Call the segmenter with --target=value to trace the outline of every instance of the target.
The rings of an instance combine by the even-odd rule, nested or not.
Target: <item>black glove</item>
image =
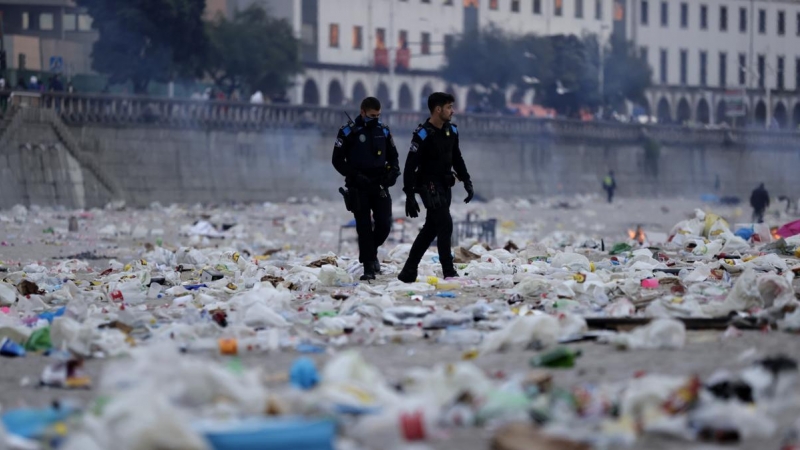
[[[417,202],[414,194],[407,195],[405,208],[406,216],[412,218],[417,218],[420,211],[419,203]]]
[[[371,179],[365,175],[361,173],[360,173],[356,176],[354,181],[356,186],[360,188],[365,188],[369,187],[372,183]]]
[[[474,195],[473,185],[472,185],[471,181],[467,180],[468,181],[464,181],[464,187],[468,194],[466,198],[464,200],[465,203],[468,203],[473,199]]]
[[[400,171],[396,169],[392,168],[385,176],[382,185],[385,187],[390,187],[395,185],[397,180],[400,175]]]

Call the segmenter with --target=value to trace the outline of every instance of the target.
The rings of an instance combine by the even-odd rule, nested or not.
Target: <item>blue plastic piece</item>
[[[754,234],[754,230],[749,228],[739,228],[734,234],[739,237],[745,240],[749,240],[753,235]]]
[[[296,351],[300,353],[325,353],[325,347],[317,345],[311,344],[298,344],[296,347]]]
[[[452,292],[444,291],[445,292],[440,292],[436,294],[437,297],[448,298],[456,298],[457,296],[456,294]]]
[[[37,316],[41,319],[45,319],[52,324],[53,320],[57,317],[61,317],[65,313],[66,307],[62,307],[54,311],[47,311],[42,313]]]
[[[205,284],[197,284],[195,285],[184,285],[183,287],[188,290],[192,291],[193,290],[197,290],[201,288],[205,288],[208,286]]]
[[[8,338],[4,338],[0,343],[0,355],[4,356],[15,357],[21,357],[26,355],[26,352],[23,346],[15,342]]]
[[[290,369],[290,384],[303,390],[308,390],[319,384],[319,375],[314,361],[309,358],[303,357],[295,360]]]
[[[48,428],[54,424],[64,420],[73,412],[72,408],[63,407],[59,409],[52,408],[40,409],[32,409],[28,408],[11,410],[3,414],[1,419],[8,432],[15,435],[30,439],[41,437]]]
[[[335,422],[328,420],[306,420],[301,418],[273,419],[252,418],[228,424],[212,424],[194,426],[198,431],[203,434],[214,450],[334,450]]]

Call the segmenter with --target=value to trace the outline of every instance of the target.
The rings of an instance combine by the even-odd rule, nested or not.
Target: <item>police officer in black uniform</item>
[[[359,261],[364,265],[364,273],[360,280],[373,280],[380,271],[380,264],[377,257],[377,249],[388,237],[392,227],[391,202],[388,188],[394,185],[400,174],[399,167],[398,154],[389,128],[380,122],[381,104],[376,97],[367,97],[361,103],[360,114],[353,122],[349,122],[339,130],[333,152],[332,163],[336,170],[345,177],[347,191],[342,191],[348,210],[354,213],[359,249]]]
[[[435,237],[444,278],[457,277],[451,253],[451,241],[453,225],[449,209],[452,197],[451,190],[457,179],[462,181],[468,195],[463,202],[468,203],[472,200],[474,193],[472,183],[460,150],[458,129],[452,122],[454,97],[450,94],[439,92],[429,95],[428,102],[430,117],[414,131],[403,178],[404,190],[407,196],[405,209],[408,217],[417,218],[420,209],[414,194],[419,193],[427,212],[425,222],[410,251],[409,257],[397,278],[403,282],[410,283],[416,281],[418,264]]]

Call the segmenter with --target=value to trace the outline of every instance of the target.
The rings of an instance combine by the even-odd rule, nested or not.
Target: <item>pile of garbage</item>
[[[639,232],[613,243],[602,237],[558,231],[536,241],[522,241],[520,229],[502,235],[507,243],[498,249],[477,241],[454,248],[458,278],[441,279],[437,253],[426,253],[416,283],[404,284],[394,278],[411,250],[409,243],[394,245],[382,257],[382,276],[374,283],[356,283],[363,267],[351,257],[278,244],[223,215],[183,224],[172,247],[164,242],[169,233],[152,226],[100,223],[95,231],[109,243],[122,238],[148,241],[120,252],[111,245],[98,266],[76,257],[49,261],[3,262],[0,289],[0,356],[19,358],[42,354],[52,358],[37,383],[54,389],[92,389],[96,399],[88,405],[64,401],[47,408],[9,409],[0,418],[5,430],[0,438],[13,448],[57,447],[70,449],[143,448],[219,449],[260,448],[330,448],[345,441],[356,448],[394,448],[411,441],[445,438],[453,428],[480,427],[512,431],[497,433],[497,448],[514,448],[502,436],[535,433],[538,439],[568,440],[587,445],[627,445],[648,434],[721,442],[774,436],[775,417],[797,406],[797,363],[788,357],[767,354],[739,373],[719,372],[708,377],[642,374],[617,383],[554,386],[552,370],[573,367],[582,355],[570,343],[590,341],[624,350],[675,350],[687,345],[687,329],[714,328],[726,339],[748,329],[800,332],[800,311],[793,282],[800,267],[800,234],[783,238],[757,223],[731,226],[722,217],[698,210],[693,218],[677,223],[668,234]],[[455,349],[453,362],[413,369],[389,379],[355,349],[399,344],[413,346],[440,345]],[[516,373],[493,373],[478,367],[479,359],[510,351],[532,352]],[[271,220],[284,234],[305,233],[303,222],[284,217]],[[82,370],[87,360],[108,360],[99,383]],[[290,355],[291,370],[264,372],[271,359]],[[3,222],[22,224],[33,220],[18,208]],[[155,216],[184,218],[178,209],[153,207]],[[76,232],[50,228],[53,238]],[[315,357],[329,357],[320,370]],[[241,362],[259,357],[255,368]],[[617,332],[620,323],[636,327]],[[307,222],[321,219],[310,213]]]

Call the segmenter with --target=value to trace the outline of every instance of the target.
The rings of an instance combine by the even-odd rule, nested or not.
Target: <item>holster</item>
[[[420,196],[426,209],[433,210],[444,207],[448,207],[446,193],[443,188],[431,182],[424,185],[419,189]]]
[[[338,192],[342,195],[347,210],[351,212],[356,213],[360,210],[360,202],[357,190],[355,188],[351,188],[347,189],[340,187]]]

